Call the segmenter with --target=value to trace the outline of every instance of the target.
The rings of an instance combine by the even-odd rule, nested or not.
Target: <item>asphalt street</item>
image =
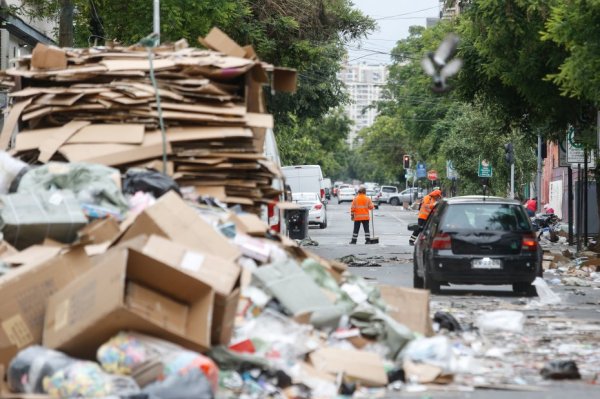
[[[407,230],[407,224],[416,222],[417,212],[403,209],[399,206],[381,205],[379,209],[374,211],[375,236],[379,237],[380,243],[373,245],[365,245],[362,229],[356,246],[349,244],[351,238],[353,223],[350,217],[350,203],[338,204],[334,198],[327,206],[328,220],[328,227],[322,230],[312,226],[308,235],[319,244],[308,249],[324,257],[337,259],[350,255],[373,263],[373,266],[350,267],[350,271],[372,282],[412,288],[412,263],[413,247],[407,245],[411,232]],[[431,312],[445,309],[457,303],[463,304],[467,313],[500,306],[522,307],[525,302],[530,300],[513,294],[510,286],[484,286],[471,285],[443,287],[440,295],[431,295]],[[560,310],[544,311],[545,310],[526,311],[527,317],[541,320],[545,317],[562,317],[574,319],[581,323],[591,323],[599,330],[591,333],[596,342],[600,342],[600,290],[589,287],[576,287],[554,286],[551,288],[563,298],[564,305]],[[534,392],[514,390],[476,390],[472,392],[443,392],[444,387],[440,385],[440,391],[413,394],[402,392],[401,397],[439,398],[563,398],[565,394],[581,394],[587,397],[600,397],[600,386],[582,382],[546,382],[542,392]],[[550,341],[546,350],[552,352],[554,349]],[[568,328],[563,334],[571,334]],[[550,352],[549,359],[554,355]]]

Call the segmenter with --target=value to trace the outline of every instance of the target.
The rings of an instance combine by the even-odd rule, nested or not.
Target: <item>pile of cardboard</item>
[[[258,60],[251,47],[241,48],[222,32],[215,28],[201,42],[208,50],[188,47],[185,41],[152,49],[151,59],[148,49],[139,46],[78,49],[61,49],[38,44],[31,55],[17,60],[17,66],[4,72],[4,82],[10,84],[12,104],[0,137],[0,150],[12,149],[12,153],[31,162],[45,163],[51,160],[95,163],[123,168],[162,159],[164,151],[169,159],[168,169],[181,186],[193,186],[199,195],[210,195],[230,204],[237,204],[256,209],[264,200],[278,194],[271,189],[271,180],[281,172],[264,158],[263,151],[265,131],[273,127],[273,117],[265,113],[262,86],[269,83],[277,91],[295,91],[295,71],[273,67]],[[166,146],[159,128],[161,115],[166,129]],[[158,97],[151,78],[152,70],[156,78]]]

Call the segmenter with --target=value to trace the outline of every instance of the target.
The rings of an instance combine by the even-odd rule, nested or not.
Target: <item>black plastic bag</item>
[[[7,372],[7,379],[11,391],[19,393],[44,393],[43,384],[43,378],[51,376],[57,372],[77,362],[77,360],[69,357],[63,353],[42,347],[43,346],[31,346],[19,352],[12,360],[9,365]]]
[[[552,361],[547,364],[543,368],[540,373],[546,379],[553,379],[557,380],[570,379],[582,379],[577,366],[574,361]]]
[[[156,397],[162,399],[212,399],[214,396],[209,382],[207,378],[201,370],[193,368],[188,371],[185,375],[179,374],[175,374],[168,377],[163,381],[156,382],[149,385],[143,389],[143,393],[147,394],[151,398]]]
[[[460,324],[450,313],[441,311],[437,311],[434,316],[433,321],[439,325],[440,329],[445,329],[449,331],[462,331],[462,328]]]
[[[170,191],[175,191],[177,194],[182,195],[180,189],[177,183],[170,177],[152,169],[148,169],[132,168],[127,171],[124,177],[123,184],[123,193],[132,195],[139,191],[140,191],[152,194],[156,198],[158,198]]]

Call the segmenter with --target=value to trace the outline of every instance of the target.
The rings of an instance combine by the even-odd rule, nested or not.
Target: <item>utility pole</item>
[[[540,133],[538,133],[537,159],[537,179],[536,186],[537,202],[536,200],[537,206],[537,212],[540,212],[541,208],[540,203],[541,205],[541,195],[542,173],[542,137]]]
[[[567,170],[568,172],[568,241],[569,245],[573,245],[574,241],[574,231],[573,227],[574,223],[573,216],[574,218],[573,205],[574,200],[573,189],[573,170],[571,166],[568,166]]]
[[[515,167],[514,165],[515,161],[513,143],[508,143],[504,145],[505,151],[505,159],[506,163],[510,165],[510,189],[509,198],[514,199],[514,175]]]
[[[153,0],[153,33],[159,35],[160,38],[160,0]],[[157,40],[160,42],[160,39]]]
[[[583,223],[584,243],[587,248],[589,243],[588,238],[588,151],[587,146],[584,146],[584,172],[583,181],[584,185],[583,192]]]

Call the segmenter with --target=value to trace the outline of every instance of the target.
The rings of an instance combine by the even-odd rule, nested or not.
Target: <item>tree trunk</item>
[[[64,47],[72,47],[74,42],[74,9],[73,0],[60,0],[61,12],[60,10],[59,31],[59,46]]]

